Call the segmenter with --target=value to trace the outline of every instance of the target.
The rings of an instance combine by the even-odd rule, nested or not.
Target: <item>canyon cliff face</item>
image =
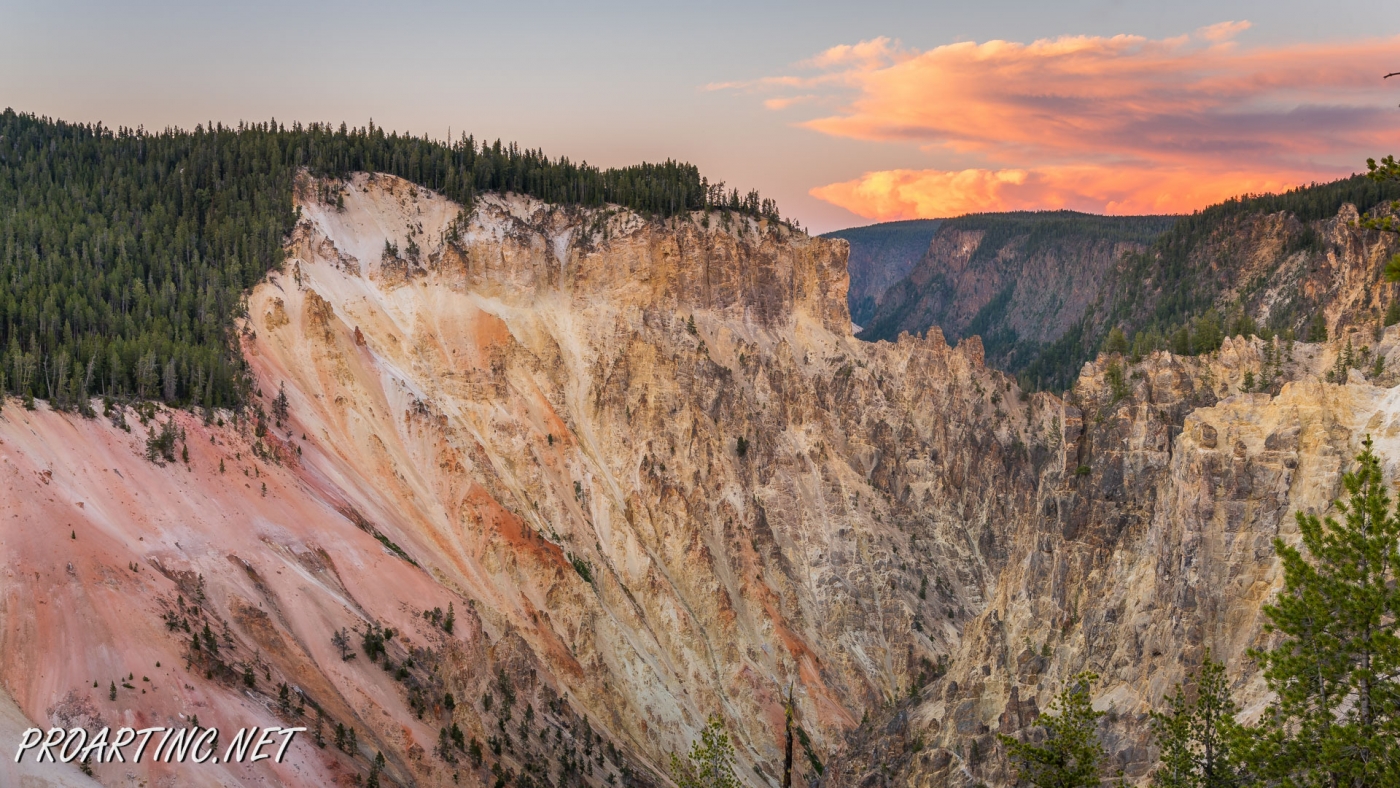
[[[1149,216],[1131,217],[1096,216],[1064,211],[972,215],[942,222],[923,256],[905,278],[889,285],[860,334],[864,340],[893,340],[904,332],[921,334],[934,325],[951,338],[980,335],[991,365],[1017,372],[1031,362],[1043,348],[1080,329],[1086,314],[1103,298],[1104,282],[1127,255],[1143,252],[1152,239],[1173,225],[1174,217]]]
[[[1040,462],[1033,515],[1009,526],[1007,559],[986,607],[966,628],[948,673],[852,736],[849,749],[874,755],[840,762],[826,784],[960,786],[1009,784],[1013,779],[995,735],[1027,733],[1051,699],[1079,670],[1100,675],[1093,692],[1095,708],[1110,712],[1100,727],[1114,766],[1134,783],[1145,780],[1155,762],[1147,714],[1199,665],[1207,652],[1226,665],[1244,719],[1256,719],[1268,696],[1247,650],[1269,646],[1260,609],[1283,582],[1272,539],[1298,543],[1295,512],[1330,513],[1345,473],[1368,434],[1394,470],[1400,446],[1400,403],[1392,371],[1371,380],[1351,369],[1346,386],[1323,382],[1339,348],[1235,338],[1212,357],[1181,359],[1162,352],[1132,367],[1112,358],[1087,367],[1067,401],[1035,398],[1049,410],[1048,456]],[[1390,366],[1400,363],[1400,333],[1391,328],[1377,348]],[[1107,371],[1110,363],[1126,375],[1116,392]],[[1255,389],[1245,392],[1247,372]]]
[[[1122,254],[1141,249],[1141,245],[1079,239],[1028,255],[1011,244],[977,262],[973,260],[986,235],[986,230],[949,228],[934,238],[926,255],[906,278],[889,287],[863,338],[891,340],[903,332],[921,333],[934,324],[949,335],[985,334],[990,330],[1009,330],[1015,333],[1011,343],[1023,338],[1041,343],[1059,338],[1081,315],[1098,294],[1099,282]]]
[[[822,238],[846,240],[850,244],[847,266],[850,280],[847,299],[853,322],[864,325],[873,318],[887,290],[907,276],[913,267],[923,259],[941,221],[936,218],[889,222],[828,232]]]
[[[698,217],[665,225],[615,211],[570,211],[519,198],[483,197],[471,212],[397,179],[360,177],[345,185],[343,211],[306,199],[285,267],[252,292],[241,340],[260,390],[256,416],[127,411],[96,420],[6,404],[0,450],[13,495],[5,499],[7,588],[3,618],[4,684],[28,718],[47,724],[179,724],[197,714],[201,725],[299,724],[355,727],[359,749],[303,744],[280,766],[95,766],[97,779],[116,784],[128,774],[194,785],[254,774],[289,784],[345,783],[383,752],[385,778],[403,784],[489,783],[492,764],[538,783],[665,782],[670,751],[684,751],[712,715],[730,731],[747,784],[770,784],[781,769],[782,695],[790,686],[813,757],[825,759],[867,711],[906,693],[915,673],[955,647],[960,624],[984,603],[997,521],[1009,516],[1008,478],[1030,487],[1011,450],[1019,435],[984,400],[1006,383],[984,367],[976,340],[954,349],[934,339],[870,346],[850,336],[843,243],[795,236],[787,228]],[[172,419],[188,459],[147,461],[144,442]],[[453,723],[487,752],[479,769],[461,748],[435,752]],[[921,577],[945,577],[951,596],[935,610],[918,598]],[[389,670],[362,643],[387,626]],[[220,645],[217,656],[189,645],[207,623]],[[423,613],[452,605],[457,624],[450,634]],[[331,639],[342,629],[359,657],[345,661]],[[277,394],[286,393],[287,419],[277,418]]]
[[[1365,431],[1400,458],[1400,410],[1386,377],[1321,383],[1339,347],[1230,341],[1215,357],[1088,364],[1070,396],[1023,395],[1010,378],[986,367],[976,336],[950,348],[939,331],[870,344],[851,336],[844,243],[794,234],[785,226],[696,215],[661,223],[622,211],[559,208],[523,198],[484,195],[469,211],[399,179],[361,175],[339,185],[343,211],[309,196],[329,191],[303,182],[287,263],[251,293],[239,338],[260,394],[244,415],[117,409],[95,420],[7,402],[0,412],[0,535],[6,581],[0,599],[0,680],[17,709],[0,706],[0,735],[37,725],[284,725],[309,726],[282,764],[96,765],[98,783],[196,785],[255,779],[290,785],[354,784],[382,752],[381,780],[404,785],[491,784],[508,772],[513,785],[667,785],[670,753],[685,751],[711,717],[733,740],[743,783],[776,786],[782,774],[783,696],[791,689],[800,736],[797,779],[835,785],[1007,785],[993,735],[1026,729],[1070,674],[1094,668],[1106,739],[1125,773],[1140,780],[1153,760],[1144,713],[1209,650],[1227,663],[1245,705],[1256,713],[1264,691],[1243,651],[1261,641],[1258,608],[1280,581],[1269,540],[1294,538],[1293,511],[1324,511]],[[29,768],[25,779],[87,785],[84,774]],[[147,436],[176,433],[172,458],[147,458]],[[1373,352],[1391,357],[1400,339],[1391,331]],[[354,745],[332,740],[337,725],[357,731]],[[353,659],[331,640],[346,631]]]
[[[1121,301],[1123,310],[1144,312],[1166,298],[1177,297],[1228,313],[1238,308],[1262,325],[1293,329],[1298,336],[1306,336],[1309,321],[1320,314],[1334,338],[1350,329],[1374,327],[1400,290],[1380,275],[1385,263],[1400,247],[1392,235],[1356,227],[1361,217],[1354,205],[1344,203],[1335,215],[1315,221],[1302,221],[1290,212],[1243,215],[1223,224],[1187,259],[1186,275],[1178,280],[1144,274],[1140,266],[1126,260],[1113,271],[1105,288],[1105,303]],[[1370,212],[1380,217],[1392,212],[1384,202]]]

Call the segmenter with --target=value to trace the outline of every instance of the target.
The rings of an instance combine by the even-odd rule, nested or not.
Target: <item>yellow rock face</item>
[[[395,178],[359,175],[344,184],[343,209],[305,199],[284,267],[253,290],[239,333],[257,405],[244,415],[122,411],[95,420],[7,403],[0,413],[0,679],[20,713],[40,727],[82,725],[307,725],[283,764],[97,765],[95,777],[212,785],[257,778],[284,785],[349,784],[383,752],[385,778],[407,785],[490,784],[492,765],[534,779],[663,783],[670,752],[685,750],[711,715],[725,721],[747,785],[775,784],[782,770],[783,693],[792,686],[797,718],[832,785],[861,783],[882,761],[910,785],[1005,780],[1004,763],[969,759],[971,743],[1028,723],[1066,676],[1090,666],[1108,677],[1101,700],[1118,708],[1124,764],[1144,762],[1142,710],[1210,646],[1257,701],[1260,690],[1242,655],[1258,638],[1258,606],[1279,582],[1268,539],[1290,534],[1292,510],[1324,507],[1363,427],[1397,441],[1392,394],[1362,381],[1339,387],[1314,380],[1332,351],[1300,345],[1282,394],[1230,396],[1263,349],[1231,343],[1214,362],[1155,357],[1132,370],[1127,397],[1116,397],[1092,364],[1069,402],[1044,393],[1024,397],[1010,379],[983,366],[980,340],[949,348],[939,333],[868,345],[850,336],[844,244],[718,213],[654,221],[622,211],[557,208],[515,196],[485,195],[469,210]],[[146,439],[172,418],[181,436],[175,462],[147,460]],[[356,729],[358,748],[334,746],[336,725]],[[364,636],[392,628],[381,657]],[[277,393],[285,392],[288,418],[277,422]],[[331,640],[343,628],[353,660]],[[799,752],[799,780],[816,770]],[[326,748],[310,742],[319,718]]]

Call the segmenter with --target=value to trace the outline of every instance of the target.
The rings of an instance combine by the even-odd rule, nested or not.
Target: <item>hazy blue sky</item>
[[[994,180],[1015,167],[1041,186],[1014,198],[1047,207],[1144,204],[1080,184],[1070,198],[1062,185],[1088,159],[1064,146],[1039,151],[980,131],[931,122],[927,115],[957,117],[965,99],[941,95],[945,71],[925,72],[908,101],[923,105],[916,133],[869,131],[899,123],[873,109],[851,110],[858,98],[880,106],[884,89],[862,80],[912,55],[959,42],[1030,42],[1064,36],[1109,37],[1126,33],[1161,43],[1222,22],[1247,19],[1252,26],[1229,34],[1232,52],[1263,52],[1290,59],[1297,46],[1369,41],[1371,55],[1358,67],[1368,75],[1392,49],[1389,71],[1400,69],[1400,3],[1390,0],[1339,2],[1135,2],[785,3],[727,2],[566,4],[554,3],[66,2],[22,3],[0,0],[0,106],[68,119],[152,128],[243,119],[373,121],[392,129],[446,136],[448,129],[507,139],[604,166],[671,157],[693,161],[709,176],[777,198],[784,210],[818,230],[870,222],[840,205],[885,218],[979,202],[921,202],[907,189],[946,189],[950,174],[968,168]],[[1400,85],[1381,85],[1376,73],[1377,92],[1349,92],[1346,104],[1367,110],[1368,137],[1343,143],[1309,125],[1336,161],[1294,161],[1286,173],[1323,171],[1390,137],[1400,152],[1399,116],[1375,114],[1382,107],[1399,114]],[[774,84],[755,81],[802,72],[802,64],[829,48],[889,38],[880,60],[798,86],[791,103],[766,104]],[[1293,118],[1332,88],[1313,84],[1307,97],[1270,93],[1227,99],[1264,106]],[[906,192],[884,208],[868,207],[877,179],[863,175],[902,171]],[[1114,163],[1148,161],[1155,173],[1165,166],[1151,151],[1116,150]],[[1214,73],[1259,74],[1258,60],[1216,66]],[[797,124],[834,115],[846,125],[817,128]],[[1015,76],[1033,92],[1035,71]],[[1143,57],[1113,50],[1096,58]],[[1051,175],[1035,169],[1048,162],[1062,168]],[[1276,124],[1255,112],[1254,126]],[[1257,171],[1247,183],[1273,182]],[[808,192],[830,186],[821,199]]]

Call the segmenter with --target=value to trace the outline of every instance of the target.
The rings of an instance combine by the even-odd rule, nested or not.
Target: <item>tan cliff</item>
[[[1258,716],[1268,694],[1246,650],[1269,645],[1260,610],[1283,581],[1271,541],[1298,542],[1295,512],[1327,514],[1364,436],[1371,435],[1393,474],[1400,459],[1400,401],[1393,370],[1400,361],[1400,331],[1391,327],[1378,347],[1388,369],[1372,381],[1353,368],[1345,385],[1325,380],[1344,344],[1312,345],[1232,338],[1214,355],[1187,360],[1161,352],[1136,364],[1117,357],[1086,366],[1067,402],[1045,398],[1047,424],[1033,517],[1008,524],[1008,555],[989,603],[967,627],[947,674],[851,737],[852,749],[873,754],[840,762],[826,784],[959,786],[1011,784],[1011,774],[995,738],[1027,729],[1069,677],[1085,669],[1099,674],[1094,706],[1109,713],[1101,728],[1114,767],[1136,784],[1146,780],[1155,761],[1147,714],[1200,664],[1207,650],[1226,665],[1244,720]],[[1122,372],[1122,385],[1114,392],[1109,365]]]
[[[783,695],[790,685],[814,761],[798,751],[798,778],[835,784],[1005,784],[1005,766],[987,753],[991,735],[1027,726],[1067,675],[1090,666],[1107,677],[1099,702],[1119,710],[1106,732],[1129,776],[1140,777],[1151,758],[1140,714],[1208,648],[1225,658],[1251,702],[1261,691],[1242,653],[1258,639],[1258,606],[1278,582],[1267,542],[1290,528],[1293,509],[1325,506],[1362,431],[1391,431],[1391,392],[1360,379],[1342,387],[1318,381],[1337,349],[1298,344],[1291,361],[1269,365],[1271,393],[1238,393],[1246,370],[1265,376],[1264,347],[1231,340],[1214,359],[1184,360],[1161,354],[1123,371],[1129,392],[1113,392],[1102,365],[1087,368],[1073,396],[1023,395],[1007,377],[985,367],[976,337],[949,348],[938,332],[869,345],[850,336],[844,244],[718,213],[652,221],[621,210],[566,209],[515,196],[483,195],[470,211],[398,179],[360,175],[343,184],[343,210],[316,200],[305,182],[286,265],[251,292],[239,338],[260,392],[248,414],[115,411],[95,420],[7,402],[0,412],[0,572],[0,681],[22,716],[39,725],[205,725],[322,725],[325,748],[303,737],[280,765],[96,765],[101,784],[354,784],[383,753],[382,779],[401,785],[494,784],[493,766],[517,785],[666,784],[669,753],[685,750],[709,717],[719,717],[735,744],[744,784],[777,785],[782,766]],[[146,459],[146,437],[173,418],[182,435],[172,461]],[[388,626],[388,667],[365,652],[364,635]],[[335,747],[335,725],[356,728],[357,747]],[[346,661],[331,636],[344,628],[357,657]],[[189,645],[207,624],[220,650]],[[481,766],[450,736],[480,745]],[[452,633],[429,611],[455,611]]]
[[[750,785],[771,783],[781,766],[782,691],[794,685],[800,723],[823,760],[867,709],[906,692],[912,672],[956,643],[958,623],[980,604],[989,535],[985,500],[1015,437],[984,402],[1005,383],[982,366],[976,341],[954,350],[936,339],[870,347],[851,338],[845,298],[844,245],[716,215],[663,224],[618,211],[567,211],[520,198],[482,197],[471,213],[396,179],[360,177],[347,185],[344,212],[306,199],[286,265],[251,294],[241,341],[261,392],[262,418],[158,413],[144,425],[126,409],[128,427],[9,404],[0,413],[0,453],[17,495],[4,500],[5,531],[4,685],[28,717],[44,724],[161,720],[230,726],[323,721],[357,728],[357,754],[305,745],[280,766],[94,767],[101,782],[172,776],[184,785],[258,773],[291,785],[350,780],[383,751],[386,779],[403,784],[489,783],[491,763],[543,782],[577,781],[664,781],[668,752],[683,751],[712,714],[726,722]],[[411,674],[399,680],[364,655],[343,662],[330,637],[344,627],[357,651],[370,623],[394,628],[389,658]],[[954,583],[958,604],[936,616],[918,611],[917,584],[932,566]],[[174,417],[189,461],[148,462],[143,439]],[[460,750],[451,765],[437,755],[440,731],[454,723],[488,752],[480,769]],[[189,621],[226,637],[221,666],[190,659]],[[928,513],[919,539],[911,540],[901,513],[932,496],[958,500],[956,509]],[[452,603],[458,623],[450,636],[422,615]],[[136,688],[107,699],[108,681],[130,674]],[[505,726],[501,671],[518,699]],[[285,390],[290,417],[277,425],[272,399]],[[291,712],[277,699],[282,683],[291,689]]]

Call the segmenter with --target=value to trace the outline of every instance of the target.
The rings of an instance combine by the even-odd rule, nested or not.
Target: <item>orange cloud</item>
[[[810,102],[816,100],[818,97],[814,95],[808,94],[797,96],[785,96],[769,98],[764,101],[764,106],[769,109],[777,110],[784,109],[797,104]]]
[[[1279,192],[1311,179],[1303,173],[1289,173],[1160,171],[1083,166],[1027,170],[1023,169],[903,170],[869,172],[857,179],[810,189],[810,195],[876,221],[955,216],[969,213],[1020,210],[1065,209],[1120,215],[1182,213],[1245,193]]]
[[[1235,194],[1285,188],[1312,180],[1327,180],[1352,171],[1367,157],[1395,148],[1400,121],[1394,110],[1397,93],[1379,79],[1400,49],[1400,37],[1342,42],[1246,47],[1235,41],[1248,22],[1223,22],[1177,38],[1071,36],[1024,43],[1001,41],[955,43],[920,52],[883,38],[830,49],[801,64],[802,73],[742,83],[746,92],[769,93],[768,107],[784,110],[800,102],[839,109],[798,124],[830,136],[911,145],[931,160],[931,168],[868,173],[856,180],[812,189],[812,194],[871,218],[908,218],[974,210],[1069,207],[1110,212],[1191,210]]]
[[[907,54],[899,44],[886,37],[880,37],[867,41],[863,41],[853,45],[837,45],[826,50],[801,64],[813,68],[849,67],[874,68],[885,65],[892,60]]]

